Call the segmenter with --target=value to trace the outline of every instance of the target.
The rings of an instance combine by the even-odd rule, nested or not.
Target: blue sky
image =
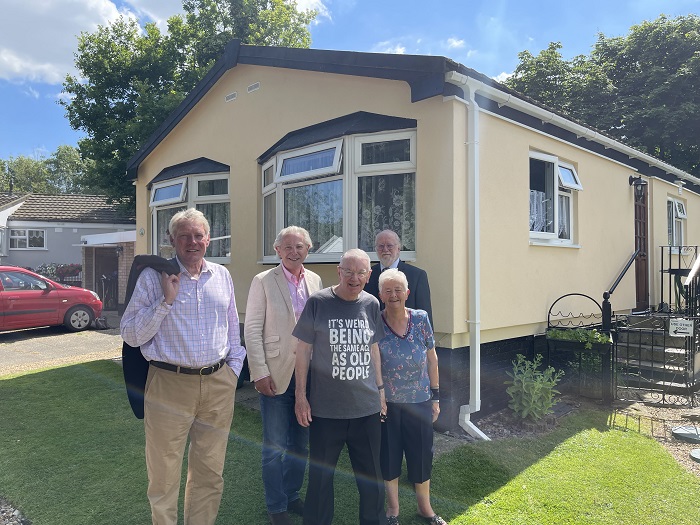
[[[517,54],[526,49],[535,55],[552,41],[561,41],[565,58],[589,52],[599,32],[609,36],[624,36],[632,25],[655,19],[662,13],[670,17],[700,13],[700,0],[592,0],[584,1],[540,0],[297,0],[299,7],[317,9],[320,15],[310,29],[314,48],[373,52],[442,55],[495,78],[511,73],[517,64]],[[78,34],[83,31],[91,32],[124,13],[143,21],[154,21],[164,28],[167,18],[182,11],[182,0],[2,0],[0,25],[0,160],[23,155],[37,158],[49,156],[61,144],[76,145],[81,133],[72,130],[57,100],[61,97],[62,83],[66,74],[72,74]]]

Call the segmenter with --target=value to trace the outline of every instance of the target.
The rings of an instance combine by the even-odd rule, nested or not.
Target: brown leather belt
[[[216,364],[199,368],[190,368],[176,365],[164,362],[154,361],[150,361],[150,364],[158,368],[178,373],[181,373],[193,375],[209,375],[219,370],[225,363],[225,359],[223,359]]]

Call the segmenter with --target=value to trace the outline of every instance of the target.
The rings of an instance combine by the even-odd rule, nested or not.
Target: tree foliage
[[[49,158],[41,157],[34,158],[25,156],[12,157],[5,161],[0,161],[0,192],[7,193],[35,193],[57,194],[74,193],[89,193],[89,189],[85,182],[92,163],[91,161],[83,159],[76,148],[66,145],[61,145]]]
[[[164,35],[153,23],[141,28],[134,19],[123,17],[93,32],[80,34],[75,63],[79,75],[65,77],[63,93],[69,95],[63,102],[71,127],[86,134],[79,142],[80,153],[93,161],[87,180],[94,191],[116,200],[127,197],[134,206],[134,188],[126,178],[126,163],[204,75],[222,53],[225,45],[235,37],[248,44],[305,47],[310,45],[308,26],[317,14],[313,11],[298,12],[294,0],[183,0],[184,15],[175,15],[168,20],[168,32]]]
[[[695,175],[700,176],[700,16],[690,15],[670,19],[662,15],[658,19],[633,26],[626,36],[609,38],[600,33],[589,56],[580,55],[566,61],[560,52],[562,45],[555,41],[536,56],[527,51],[519,53],[519,63],[512,77],[505,82],[509,87],[544,103],[647,153]]]

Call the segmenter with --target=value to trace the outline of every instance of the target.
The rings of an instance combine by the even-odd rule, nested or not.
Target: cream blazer
[[[287,281],[281,266],[279,265],[273,269],[260,273],[253,278],[249,292],[245,314],[244,334],[251,380],[255,380],[270,375],[274,382],[278,396],[288,389],[295,365],[295,352],[297,341],[292,335],[296,322]],[[305,278],[309,296],[323,287],[320,276],[305,268]]]

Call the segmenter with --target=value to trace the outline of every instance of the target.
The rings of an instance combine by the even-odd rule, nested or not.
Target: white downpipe
[[[469,404],[460,406],[459,424],[471,436],[485,440],[490,440],[470,419],[470,414],[480,410],[481,406],[480,390],[481,384],[480,335],[481,326],[480,315],[480,283],[481,279],[480,260],[480,194],[479,131],[479,108],[475,99],[475,86],[471,84],[471,79],[464,75],[458,77],[447,78],[447,81],[466,88],[468,95],[468,101],[457,97],[456,99],[465,104],[467,112],[467,164],[466,162],[468,217],[467,221],[468,239],[468,296],[470,356],[470,395]]]

